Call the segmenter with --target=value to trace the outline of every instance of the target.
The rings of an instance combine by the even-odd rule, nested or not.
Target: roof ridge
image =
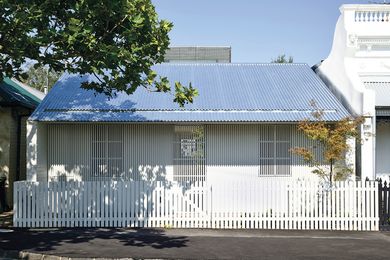
[[[42,101],[45,96],[45,94],[37,89],[34,88],[20,81],[15,78],[8,78],[24,91],[34,96],[37,100]]]
[[[125,108],[115,108],[107,109],[95,108],[97,109],[91,108],[47,108],[43,110],[46,112],[76,111],[81,112],[141,112],[218,112],[260,112],[273,112],[277,111],[290,112],[313,112],[317,110],[313,109],[303,109],[305,108],[297,109],[272,108],[242,109],[184,109],[152,109],[154,108],[147,109]],[[338,111],[338,109],[323,109],[322,112],[334,112]]]
[[[306,63],[299,62],[295,63],[274,63],[268,62],[270,63],[262,62],[242,62],[222,63],[205,63],[207,62],[201,63],[203,62],[195,63],[188,63],[184,62],[176,63],[171,63],[167,62],[169,63],[161,63],[153,65],[155,66],[238,66],[242,65],[261,66],[294,66],[301,65],[299,66],[305,65],[310,66]]]

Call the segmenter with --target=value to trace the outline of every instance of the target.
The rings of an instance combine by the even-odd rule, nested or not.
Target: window
[[[205,181],[205,149],[204,128],[201,126],[175,126],[174,149],[174,181]]]
[[[94,126],[92,131],[92,154],[91,173],[90,180],[97,180],[117,178],[122,174],[122,166],[123,158],[122,145],[123,141],[122,132],[122,126],[106,125],[101,125],[99,126]]]
[[[290,151],[291,143],[291,127],[284,125],[273,125],[269,126],[267,125],[265,126],[260,126],[259,139],[259,151],[260,165],[259,176],[291,176],[291,155]]]

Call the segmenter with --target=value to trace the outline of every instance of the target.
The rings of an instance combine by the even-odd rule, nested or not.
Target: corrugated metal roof
[[[121,93],[110,99],[104,95],[81,89],[80,84],[84,81],[95,81],[94,76],[88,75],[83,76],[68,74],[63,75],[31,117],[32,120],[45,121],[100,121],[171,122],[225,122],[238,121],[257,122],[298,121],[309,117],[312,110],[309,100],[315,100],[320,108],[326,110],[325,119],[331,121],[338,120],[349,115],[347,111],[308,65],[304,64],[161,64],[154,67],[159,75],[166,76],[171,82],[178,81],[184,84],[191,83],[200,91],[193,104],[186,105],[184,110],[172,101],[172,96],[164,93],[151,93],[141,87],[132,95]]]
[[[374,90],[376,98],[375,99],[375,105],[378,106],[390,106],[390,81],[365,81],[364,84],[366,88]]]
[[[6,76],[1,83],[0,81],[0,94],[3,98],[4,102],[21,105],[21,106],[29,108],[36,108],[41,101],[44,97],[44,93],[30,87],[20,82],[15,79],[11,79]]]

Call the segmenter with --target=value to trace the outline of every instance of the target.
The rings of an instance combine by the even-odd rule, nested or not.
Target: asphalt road
[[[0,232],[0,249],[6,250],[28,251],[28,252],[77,258],[121,258],[154,259],[355,259],[390,259],[390,232],[350,232],[328,231],[321,232],[317,231],[277,231],[251,230],[247,231],[235,230],[180,230],[172,229],[168,230],[154,229],[39,229],[35,230],[19,230],[12,232]]]

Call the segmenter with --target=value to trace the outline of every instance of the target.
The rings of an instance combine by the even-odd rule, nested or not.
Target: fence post
[[[383,219],[384,215],[383,206],[383,199],[382,192],[383,188],[382,183],[382,179],[379,179],[378,184],[378,199],[379,203],[378,207],[379,211],[379,219],[380,225],[383,225]]]
[[[388,219],[389,221],[390,207],[390,195],[390,183],[387,183],[385,180],[383,188],[382,189],[384,195],[382,200],[383,206],[383,225],[385,225],[389,224]]]
[[[210,204],[209,209],[209,220],[210,222],[209,227],[214,228],[213,219],[213,189],[211,184],[210,186],[210,194],[208,200]]]
[[[389,195],[387,191],[387,182],[385,181],[383,186],[382,187],[383,196],[382,197],[382,203],[381,201],[382,207],[382,213],[381,211],[382,219],[382,225],[385,225],[386,223],[386,216],[389,209],[388,208],[388,204],[386,203],[388,200],[389,199],[388,196]]]
[[[19,182],[14,182],[13,185],[14,185],[13,196],[13,223],[14,227],[18,227],[19,214],[18,209],[18,194]]]

